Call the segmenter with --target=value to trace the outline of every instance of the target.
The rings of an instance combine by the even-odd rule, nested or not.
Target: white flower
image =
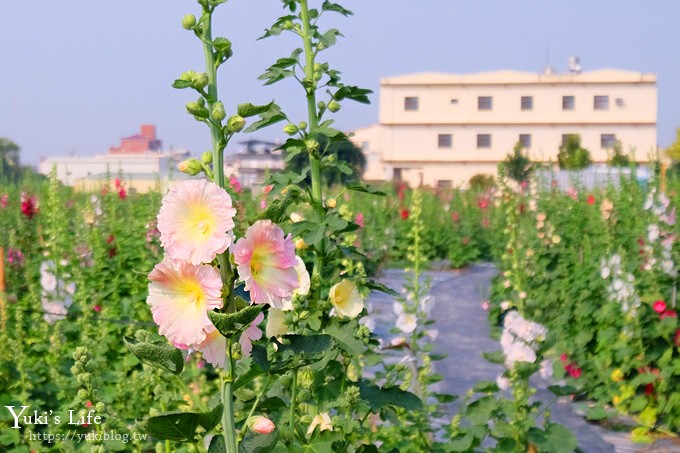
[[[653,203],[653,195],[650,193],[647,198],[645,203],[643,207],[645,209],[643,210],[648,210],[652,207]]]
[[[541,361],[541,365],[539,373],[541,377],[545,379],[550,379],[548,378],[552,377],[553,371],[552,361],[548,359]]]
[[[428,316],[429,316],[431,311],[434,306],[435,302],[435,297],[430,295],[428,295],[421,299],[420,303],[420,307],[423,312]]]
[[[364,309],[364,302],[359,293],[354,283],[350,280],[343,280],[330,288],[329,298],[337,313],[342,317],[356,318]]]
[[[310,276],[306,268],[304,261],[298,256],[296,256],[296,261],[295,268],[298,277],[299,287],[293,291],[293,295],[305,296],[308,294],[311,285]]]
[[[431,338],[432,340],[436,340],[436,337],[437,339],[439,333],[438,329],[430,329],[425,331],[425,334]]]
[[[397,320],[396,325],[402,332],[406,333],[410,333],[414,331],[417,325],[417,318],[415,314],[409,313],[403,313],[398,316]]]
[[[502,376],[502,375],[497,377],[496,382],[499,389],[503,390],[507,390],[510,386],[510,380],[507,378]]]
[[[501,301],[500,307],[502,311],[506,311],[510,308],[512,307],[512,303],[509,301],[503,301],[502,303]]]
[[[307,434],[309,437],[313,433],[316,427],[319,426],[319,432],[327,430],[332,431],[333,429],[331,422],[331,418],[327,412],[323,412],[314,417],[308,429]]]
[[[268,317],[266,326],[265,331],[267,338],[276,337],[290,333],[290,329],[285,323],[285,311],[281,309],[274,308],[272,307],[268,312]]]
[[[648,226],[648,240],[650,243],[654,243],[659,237],[660,231],[658,225],[654,224]]]
[[[52,292],[56,290],[57,286],[57,278],[53,272],[54,264],[52,261],[45,261],[41,263],[40,269],[41,277],[40,282],[42,287],[44,291],[48,292]]]
[[[603,279],[607,279],[610,275],[610,268],[606,266],[603,266],[601,270],[601,278]]]
[[[534,363],[537,357],[535,351],[530,347],[524,343],[515,341],[505,352],[506,358],[505,363],[508,368],[510,368],[517,362]]]

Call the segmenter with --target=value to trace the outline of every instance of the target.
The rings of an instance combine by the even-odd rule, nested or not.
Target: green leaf
[[[224,438],[222,435],[215,435],[211,441],[208,449],[208,453],[228,453],[226,449]]]
[[[325,228],[323,224],[317,225],[301,237],[307,245],[314,245],[321,241],[324,238]]]
[[[322,359],[333,346],[332,336],[325,334],[319,335],[284,335],[281,342],[276,339],[272,339],[271,342],[277,344],[277,351],[272,361],[268,360],[267,349],[261,345],[254,345],[251,355],[254,362],[264,370],[270,373],[278,373],[308,365],[316,362]]]
[[[548,385],[548,390],[558,397],[567,396],[571,395],[576,394],[578,390],[572,386],[568,386]]]
[[[326,453],[334,451],[333,446],[334,442],[342,439],[340,433],[333,431],[324,431],[319,433],[314,434],[310,443],[302,447],[302,452],[313,453]]]
[[[602,420],[608,418],[609,416],[608,412],[604,408],[602,405],[597,405],[589,409],[586,413],[586,420]]]
[[[278,440],[279,433],[278,429],[273,429],[275,430],[268,434],[261,434],[248,431],[239,445],[239,453],[269,453],[274,449]]]
[[[473,387],[472,391],[479,393],[483,393],[496,392],[500,390],[496,382],[490,381],[478,381]]]
[[[386,196],[386,193],[374,187],[369,185],[365,185],[358,181],[354,181],[346,184],[346,188],[349,190],[367,193],[380,196]]]
[[[245,118],[261,114],[267,112],[277,105],[273,101],[268,104],[256,106],[250,103],[246,103],[238,105],[238,115]]]
[[[184,364],[184,358],[181,351],[169,345],[160,343],[153,343],[141,342],[129,337],[124,337],[124,344],[142,363],[161,368],[178,375],[182,372]]]
[[[221,402],[208,412],[204,413],[199,413],[198,416],[199,417],[198,422],[205,430],[207,432],[211,431],[221,420],[223,412],[223,406]]]
[[[331,47],[337,43],[337,37],[342,35],[339,30],[335,29],[331,29],[326,32],[317,36],[320,43],[327,47]]]
[[[324,332],[332,336],[336,341],[339,347],[348,353],[357,356],[365,352],[366,347],[362,341],[354,336],[354,332],[356,331],[358,326],[356,321],[345,322],[341,322],[339,318],[333,317],[326,328]]]
[[[495,451],[502,453],[515,453],[517,446],[517,442],[512,438],[507,438],[507,437],[499,440],[496,447]]]
[[[328,0],[325,0],[323,4],[322,5],[322,10],[325,11],[330,11],[339,13],[346,17],[354,14],[353,13],[353,12],[349,10],[345,9],[345,8],[338,4],[332,3]]]
[[[159,439],[181,441],[186,441],[192,439],[199,424],[199,414],[183,412],[185,413],[170,413],[158,416],[151,417],[146,420],[144,424],[145,428],[151,436]]]
[[[180,89],[188,88],[192,87],[192,85],[191,81],[181,80],[182,79],[177,79],[173,82],[172,86],[173,88]]]
[[[386,286],[381,283],[377,282],[373,280],[367,280],[365,284],[365,287],[375,291],[379,291],[392,296],[398,297],[399,295],[397,292]]]
[[[214,311],[208,311],[208,317],[220,333],[227,338],[231,338],[239,334],[253,322],[258,315],[262,312],[264,305],[258,304],[256,305],[250,305],[235,313],[227,314]]]
[[[483,352],[482,355],[486,360],[492,363],[499,364],[503,364],[505,361],[505,357],[502,351],[497,351],[493,352]]]
[[[360,88],[356,86],[342,86],[333,96],[335,100],[339,101],[346,98],[353,100],[357,102],[366,104],[370,104],[370,101],[367,95],[373,93],[371,90],[365,89]]]
[[[458,436],[452,439],[448,442],[447,447],[449,451],[456,452],[467,452],[471,451],[471,448],[475,439],[473,435],[466,433],[466,434]]]
[[[644,395],[639,395],[634,398],[630,404],[629,409],[629,411],[634,413],[642,411],[647,405],[648,404],[647,399]]]
[[[487,423],[487,421],[491,419],[493,413],[498,409],[500,402],[493,396],[485,396],[468,405],[466,415],[472,424],[477,425],[482,425]]]
[[[547,427],[545,431],[546,436],[552,445],[550,451],[556,453],[570,453],[574,451],[578,445],[577,437],[567,428],[562,425],[554,423],[550,423]]]
[[[269,126],[279,122],[287,119],[286,114],[280,113],[270,117],[264,118],[253,123],[245,129],[245,132],[254,132],[258,130]]]
[[[379,387],[376,385],[370,384],[363,380],[359,381],[359,388],[361,397],[368,402],[373,412],[374,412],[386,406],[392,406],[401,407],[408,410],[421,410],[423,405],[422,401],[414,394],[403,390],[397,387]]]
[[[354,173],[351,167],[345,162],[339,161],[336,165],[339,171],[347,175],[351,175]]]

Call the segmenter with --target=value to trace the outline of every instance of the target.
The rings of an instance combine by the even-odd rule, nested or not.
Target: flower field
[[[284,11],[261,38],[293,37],[300,47],[273,63],[260,78],[266,85],[293,83],[308,108],[305,118],[293,121],[276,102],[258,106],[244,101],[231,111],[220,99],[216,71],[233,56],[231,40],[214,34],[213,14],[226,0],[198,0],[199,17],[187,13],[180,24],[203,48],[206,72],[184,71],[171,86],[194,97],[184,105],[189,118],[206,126],[213,148],[177,165],[190,178],[175,182],[168,190],[137,194],[120,175],[109,175],[95,193],[81,193],[59,183],[55,169],[49,179],[29,172],[10,178],[0,171],[0,422],[0,451],[82,451],[295,453],[458,452],[476,451],[564,453],[583,451],[578,435],[552,419],[550,407],[559,398],[585,402],[587,419],[629,430],[632,441],[648,443],[680,434],[680,331],[677,314],[678,179],[655,178],[644,186],[626,176],[592,191],[576,183],[562,191],[550,179],[510,182],[502,165],[498,180],[470,190],[411,188],[398,183],[375,187],[361,182],[361,170],[341,155],[350,138],[332,125],[344,102],[368,103],[370,91],[342,82],[340,72],[318,58],[343,35],[336,29],[321,29],[325,15],[351,16],[352,12],[331,1],[281,0]],[[493,262],[498,273],[480,310],[486,310],[498,351],[475,351],[503,370],[493,379],[476,382],[464,395],[446,394],[439,384],[452,377],[437,373],[442,347],[433,304],[456,305],[456,293],[435,300],[427,268],[458,270],[477,262]],[[233,138],[281,123],[288,138],[281,146],[289,167],[269,175],[261,186],[246,188],[225,170],[223,153]],[[389,295],[395,320],[388,327],[376,325],[375,294]],[[384,268],[403,268],[403,288],[388,288],[377,279]],[[553,380],[554,399],[539,401],[532,375]]]

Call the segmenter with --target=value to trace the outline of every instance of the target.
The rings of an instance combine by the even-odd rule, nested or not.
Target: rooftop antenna
[[[582,70],[579,57],[575,55],[568,58],[568,69],[570,74],[579,74],[583,71]]]

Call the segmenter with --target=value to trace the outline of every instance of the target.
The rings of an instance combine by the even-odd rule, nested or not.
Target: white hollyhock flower
[[[417,325],[417,318],[415,314],[409,313],[403,313],[397,317],[396,327],[405,333],[412,333],[415,329]]]

